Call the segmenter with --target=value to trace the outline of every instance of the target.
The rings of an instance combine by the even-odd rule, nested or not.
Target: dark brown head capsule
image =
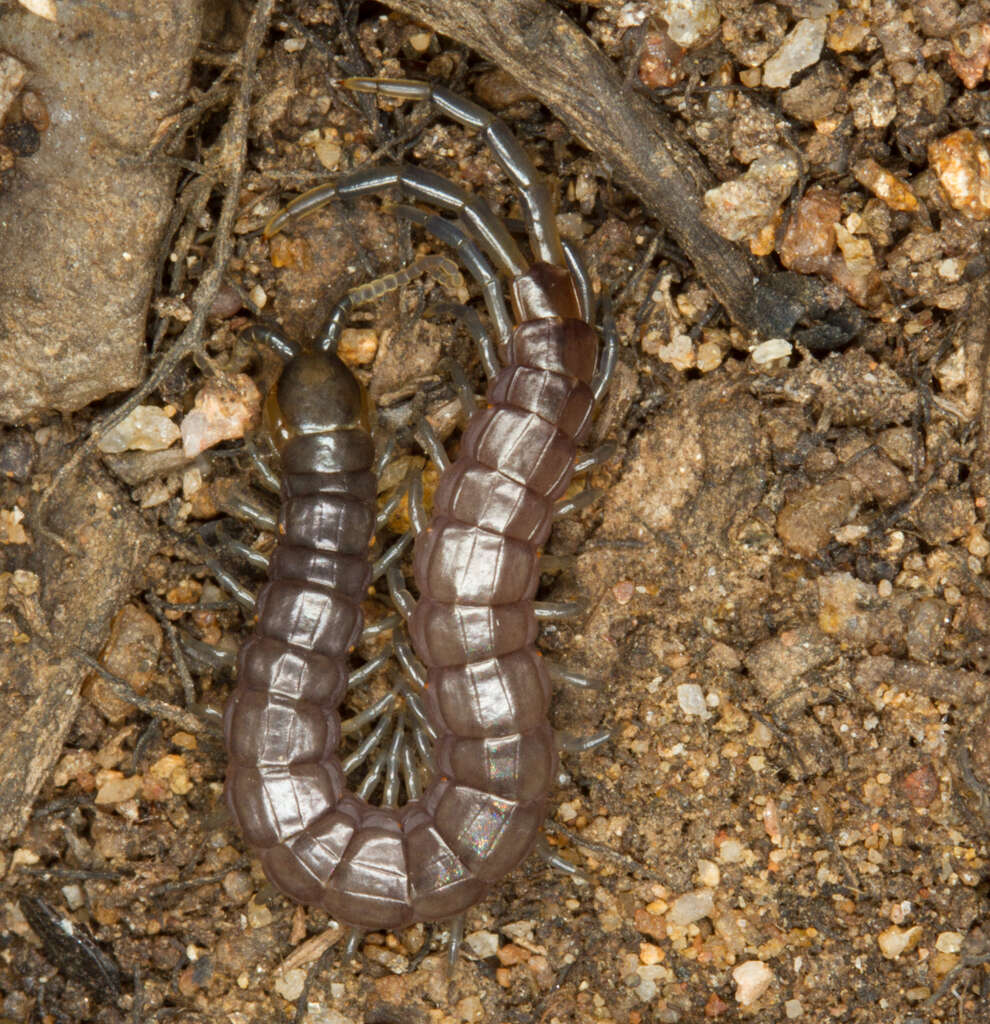
[[[295,356],[286,363],[279,379],[269,394],[265,407],[266,424],[277,447],[281,451],[290,440],[301,435],[318,434],[337,430],[357,428],[368,431],[368,413],[367,402],[361,386],[348,368],[334,353],[307,352]]]

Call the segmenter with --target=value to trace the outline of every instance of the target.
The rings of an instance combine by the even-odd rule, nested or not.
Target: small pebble
[[[677,685],[677,697],[680,708],[686,715],[699,717],[706,720],[712,716],[708,709],[703,690],[700,685],[691,683]]]
[[[824,18],[800,20],[791,31],[775,54],[763,66],[763,84],[770,88],[785,88],[789,86],[794,75],[817,62],[824,44],[828,21]]]
[[[769,967],[761,961],[751,960],[738,965],[732,972],[733,979],[737,987],[735,995],[737,1003],[741,1006],[749,1006],[765,993],[773,981],[774,976]]]
[[[719,860],[725,864],[739,863],[744,859],[745,853],[745,847],[738,840],[732,839],[727,839],[721,845],[719,849]]]
[[[142,786],[142,778],[139,774],[125,778],[120,772],[104,770],[98,773],[97,780],[99,787],[95,797],[95,804],[100,805],[107,805],[120,804],[132,799],[140,793]]]
[[[906,929],[893,925],[879,934],[877,938],[878,945],[883,956],[888,959],[896,959],[903,953],[914,949],[920,942],[923,930],[921,926],[917,925]]]
[[[223,440],[240,438],[258,420],[262,398],[253,380],[244,373],[231,376],[220,375],[208,381],[195,398],[193,410],[184,417],[181,427],[184,453],[189,459]]]
[[[289,1002],[295,1002],[302,994],[308,972],[300,968],[293,968],[283,972],[276,972],[274,983],[274,988],[278,995]]]
[[[342,360],[350,366],[362,366],[367,365],[374,361],[379,345],[379,337],[376,331],[369,328],[346,328],[341,333],[338,345],[338,352]]]
[[[929,144],[928,153],[930,163],[953,208],[962,211],[974,219],[980,220],[990,216],[990,155],[984,143],[969,129],[962,129]]]
[[[699,883],[704,887],[714,889],[720,884],[720,870],[717,864],[710,860],[704,859],[699,859],[697,863],[697,878]]]
[[[81,887],[77,884],[70,884],[62,887],[61,891],[66,900],[67,905],[69,909],[74,911],[79,909],[86,903],[86,898]]]
[[[47,20],[55,22],[57,19],[57,13],[55,0],[19,0],[20,3],[31,12]]]
[[[687,925],[712,915],[714,911],[714,902],[712,893],[708,890],[698,890],[680,895],[672,905],[668,916],[671,923],[682,926]]]
[[[268,907],[263,904],[259,904],[252,900],[247,904],[246,913],[248,925],[252,928],[260,928],[268,926],[272,923],[273,917],[271,912]]]
[[[98,449],[104,453],[113,454],[131,450],[150,451],[161,451],[168,448],[180,438],[180,428],[167,416],[163,409],[156,406],[138,406],[122,421],[101,437],[97,444]]]
[[[785,1001],[784,1006],[785,1014],[788,1020],[794,1020],[799,1018],[803,1015],[804,1011],[802,1004],[797,998]]]
[[[918,201],[911,189],[870,157],[853,164],[852,170],[856,179],[893,210],[912,212],[917,209]]]
[[[955,954],[961,952],[964,937],[960,932],[947,931],[939,934],[935,943],[935,947],[940,953]]]
[[[479,930],[464,936],[464,940],[469,949],[479,958],[486,959],[497,955],[499,948],[499,938],[497,934],[486,930]]]
[[[661,16],[667,24],[667,30],[671,39],[681,47],[689,48],[703,37],[711,34],[719,28],[720,18],[718,6],[711,0],[663,0],[659,5]]]
[[[777,360],[789,358],[793,350],[792,344],[783,338],[774,338],[761,343],[752,349],[750,354],[754,363],[759,366],[764,366],[772,363]]]

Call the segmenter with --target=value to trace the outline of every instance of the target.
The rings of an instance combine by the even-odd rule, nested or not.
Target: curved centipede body
[[[480,331],[482,356],[490,377],[487,407],[470,418],[456,461],[441,474],[429,523],[416,539],[413,566],[420,597],[408,622],[413,644],[426,669],[425,705],[435,739],[434,774],[423,795],[400,808],[378,808],[351,792],[337,751],[349,653],[362,628],[361,603],[370,579],[368,548],[375,529],[373,450],[357,382],[332,351],[348,302],[341,303],[312,352],[292,352],[267,408],[284,469],[279,540],[258,605],[255,631],[240,652],[238,685],[227,709],[228,803],[249,844],[260,852],[266,874],[282,891],[303,903],[319,905],[340,921],[360,929],[385,929],[454,917],[476,903],[531,851],[539,835],[557,770],[556,738],[548,719],[551,679],[535,644],[539,551],[550,533],[556,503],[573,478],[576,456],[609,373],[590,320],[590,288],[575,256],[558,238],[548,192],[506,125],[470,102],[424,83],[353,78],[341,84],[352,89],[428,100],[462,123],[478,127],[522,195],[535,262],[527,264],[507,230],[485,203],[428,171],[403,165],[356,172],[298,198],[271,222],[265,233],[338,195],[360,195],[396,185],[412,198],[457,212],[463,226],[412,207],[402,212],[451,245],[482,287],[497,340]],[[508,315],[489,256],[510,282],[512,314]]]

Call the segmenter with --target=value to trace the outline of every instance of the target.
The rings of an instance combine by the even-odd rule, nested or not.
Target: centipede
[[[402,163],[358,169],[300,195],[269,220],[266,237],[332,200],[399,191],[409,203],[394,209],[450,248],[480,288],[489,322],[465,312],[488,383],[486,404],[473,410],[452,462],[434,438],[430,445],[442,469],[429,518],[416,515],[412,565],[419,600],[397,593],[420,669],[415,673],[432,744],[432,776],[402,807],[376,806],[350,788],[340,756],[340,705],[348,685],[350,653],[362,629],[361,603],[372,575],[369,551],[376,525],[375,459],[366,397],[334,348],[353,301],[345,296],[319,337],[305,349],[272,330],[260,332],[285,361],[265,408],[269,428],[281,460],[281,505],[277,542],[257,604],[254,630],[239,652],[237,683],[226,710],[227,800],[235,821],[275,887],[302,904],[318,906],[354,932],[399,929],[417,922],[457,922],[530,853],[538,842],[556,780],[559,741],[549,719],[554,676],[585,684],[582,675],[548,665],[537,647],[540,620],[556,613],[537,602],[541,554],[572,478],[603,459],[603,453],[580,454],[615,364],[617,342],[610,322],[600,343],[590,278],[577,249],[559,236],[550,188],[506,124],[491,112],[437,84],[397,79],[351,78],[336,81],[338,87],[402,101],[418,100],[480,134],[520,197],[531,258],[484,198],[423,167]]]

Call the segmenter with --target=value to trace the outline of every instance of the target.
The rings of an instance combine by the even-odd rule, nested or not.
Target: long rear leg
[[[545,181],[522,146],[505,123],[491,112],[443,87],[422,81],[354,77],[337,80],[336,84],[349,90],[387,96],[398,99],[426,101],[458,123],[479,130],[502,169],[519,191],[523,205],[532,249],[538,260],[560,266],[567,265],[554,214],[554,205]]]

